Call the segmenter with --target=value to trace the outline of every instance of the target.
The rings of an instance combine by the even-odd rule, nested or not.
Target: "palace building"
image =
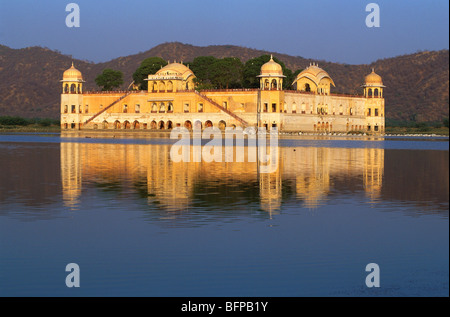
[[[148,90],[106,91],[83,91],[84,80],[81,72],[73,66],[63,73],[61,101],[61,124],[63,130],[101,129],[106,130],[167,130],[183,126],[189,129],[197,128],[216,127],[223,130],[227,127],[277,127],[279,131],[324,133],[357,131],[372,134],[384,133],[385,124],[385,108],[382,78],[373,71],[364,78],[363,95],[334,94],[330,92],[331,85],[336,86],[330,75],[316,64],[311,64],[297,76],[291,86],[293,90],[282,90],[284,77],[282,67],[272,59],[263,65],[259,74],[260,85],[259,89],[221,89],[197,91],[194,83],[195,75],[189,67],[177,62],[170,63],[152,75],[148,75]]]

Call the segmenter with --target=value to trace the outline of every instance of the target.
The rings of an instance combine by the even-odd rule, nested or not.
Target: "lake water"
[[[449,296],[449,138],[375,138],[310,136],[279,138],[277,170],[272,173],[262,173],[256,162],[173,162],[168,154],[173,143],[166,134],[146,136],[130,134],[89,134],[89,139],[81,134],[0,134],[0,296],[223,296],[292,297],[315,296]],[[66,287],[66,265],[70,263],[78,263],[80,287]],[[378,263],[380,287],[366,287],[368,263]]]

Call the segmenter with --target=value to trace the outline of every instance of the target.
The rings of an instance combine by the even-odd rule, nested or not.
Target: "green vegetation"
[[[256,76],[260,75],[261,66],[270,60],[270,55],[262,55],[262,56],[248,60],[244,65],[239,58],[231,57],[227,57],[220,59],[213,56],[204,56],[196,57],[189,65],[196,76],[197,90],[207,89],[250,88],[259,88],[259,80]],[[286,77],[283,82],[283,88],[288,89],[301,70],[293,72],[286,67],[284,63],[276,58],[273,59],[282,67],[283,73]]]
[[[55,132],[60,130],[60,121],[56,119],[44,118],[24,118],[16,116],[0,116],[0,131],[20,131],[24,132],[43,131],[55,131]]]
[[[109,91],[119,87],[123,84],[123,74],[122,72],[107,68],[108,69],[104,69],[102,73],[95,78],[95,82],[100,88],[101,86],[103,91]]]
[[[449,135],[449,122],[448,118],[443,118],[442,121],[426,122],[404,121],[395,120],[391,119],[386,119],[386,124],[385,133],[390,134],[430,134],[445,135]]]
[[[138,69],[133,73],[133,79],[135,84],[139,86],[139,89],[144,90],[148,90],[148,81],[145,81],[149,74],[155,74],[158,70],[167,65],[167,61],[166,61],[160,57],[151,57],[143,60],[140,65]]]

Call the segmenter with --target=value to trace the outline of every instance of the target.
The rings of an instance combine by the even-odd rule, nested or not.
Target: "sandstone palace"
[[[195,75],[189,67],[177,62],[170,63],[152,75],[148,75],[148,90],[108,91],[84,92],[83,87],[84,80],[81,72],[73,66],[64,72],[62,81],[61,110],[61,124],[63,130],[99,129],[104,130],[167,130],[183,126],[189,129],[197,128],[216,127],[223,130],[227,127],[277,127],[279,131],[292,132],[332,133],[363,132],[370,134],[384,133],[385,123],[385,107],[382,78],[373,71],[366,76],[363,85],[363,95],[334,94],[330,92],[331,85],[336,86],[330,75],[316,64],[312,64],[300,73],[292,84],[292,90],[283,90],[282,85],[284,78],[281,66],[272,59],[262,66],[259,77],[260,83],[259,89],[221,89],[197,91],[194,80]]]

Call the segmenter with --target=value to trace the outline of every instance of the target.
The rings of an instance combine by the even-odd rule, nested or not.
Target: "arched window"
[[[305,83],[304,87],[304,91],[306,92],[310,92],[311,90],[309,83]]]
[[[277,83],[276,79],[273,79],[271,85],[271,89],[275,89],[276,91],[277,87]]]
[[[140,113],[140,106],[141,105],[137,104],[135,106],[135,113]]]
[[[169,102],[168,105],[168,109],[167,107],[168,112],[171,112],[169,113],[173,112],[173,106],[172,102]]]
[[[155,104],[154,102],[152,105],[152,110],[151,111],[152,113],[156,113],[158,109],[157,106],[156,102]]]
[[[163,102],[161,103],[160,104],[159,112],[162,113],[160,112],[165,112],[165,105]]]

